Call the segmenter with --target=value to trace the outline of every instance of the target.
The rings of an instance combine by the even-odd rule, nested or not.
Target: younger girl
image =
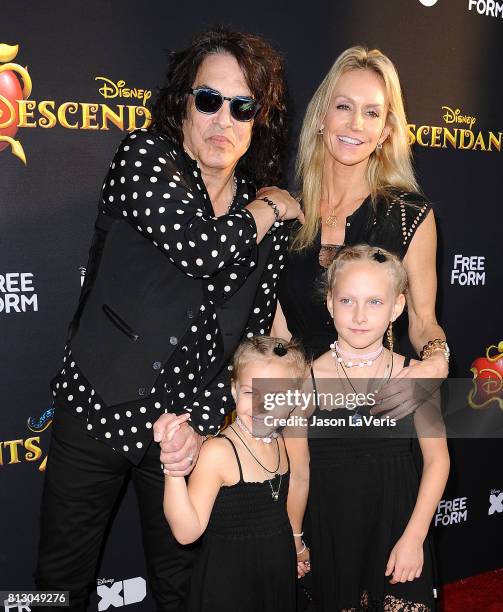
[[[342,248],[327,271],[326,302],[339,339],[313,363],[312,380],[315,391],[342,390],[352,403],[345,402],[346,407],[333,410],[321,409],[319,396],[309,427],[310,477],[309,506],[313,596],[319,612],[349,612],[367,610],[426,612],[433,608],[432,560],[427,538],[430,523],[445,486],[449,470],[449,459],[444,430],[436,401],[427,402],[415,414],[398,421],[382,418],[376,419],[371,416],[372,399],[381,385],[409,364],[408,360],[392,351],[392,323],[401,313],[405,304],[406,276],[403,266],[397,257],[386,251],[366,245]],[[411,445],[415,425],[425,466],[419,483]],[[317,417],[337,417],[329,431]],[[384,348],[382,336],[386,333],[390,349]],[[354,402],[358,392],[366,401]],[[408,384],[422,383],[408,379]]]
[[[256,336],[240,345],[234,358],[232,393],[236,403],[236,421],[218,435],[205,441],[187,486],[184,478],[170,476],[166,470],[164,505],[165,516],[176,539],[182,544],[194,542],[204,533],[202,548],[194,566],[187,609],[191,612],[258,612],[294,612],[296,608],[296,580],[298,559],[303,573],[307,569],[302,562],[308,559],[299,534],[307,497],[308,481],[305,462],[299,462],[301,477],[290,479],[289,457],[283,437],[276,434],[274,425],[292,410],[288,408],[260,410],[257,387],[258,379],[277,379],[281,384],[286,379],[297,379],[300,387],[304,378],[306,366],[302,353],[296,345],[274,338]],[[177,417],[169,427],[168,438],[172,436],[187,415]],[[289,500],[290,523],[287,508],[289,480],[294,503]]]

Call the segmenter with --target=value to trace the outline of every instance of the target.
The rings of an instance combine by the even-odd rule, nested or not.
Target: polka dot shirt
[[[254,198],[254,187],[237,173],[236,195],[226,216],[215,217],[197,163],[166,138],[147,130],[138,130],[128,135],[118,148],[102,190],[101,211],[116,218],[122,217],[164,253],[171,264],[184,271],[187,276],[205,280],[206,301],[194,315],[193,322],[167,363],[161,364],[155,385],[145,399],[108,407],[80,370],[72,355],[70,345],[65,348],[63,367],[51,383],[57,409],[68,409],[85,421],[88,433],[138,464],[152,439],[152,426],[162,412],[189,412],[191,425],[200,434],[216,434],[224,416],[234,407],[230,390],[230,365],[226,363],[209,384],[202,384],[205,376],[222,353],[223,344],[215,307],[223,304],[246,283],[254,283],[254,302],[243,306],[250,309],[243,337],[269,333],[276,306],[277,280],[284,265],[289,233],[284,223],[278,223],[272,232],[263,239],[261,246],[270,241],[269,257],[260,263],[254,218],[244,207]]]

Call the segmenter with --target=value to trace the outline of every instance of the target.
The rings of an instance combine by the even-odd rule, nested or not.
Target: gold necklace
[[[338,222],[337,216],[335,212],[336,208],[336,206],[332,206],[330,209],[329,215],[328,216],[325,220],[325,225],[329,227],[336,227],[336,226]],[[362,198],[359,197],[354,200],[357,201],[361,203],[368,197],[367,195]]]
[[[326,219],[325,221],[325,225],[329,227],[336,227],[337,223],[337,217],[335,213],[335,207],[334,205],[331,209],[330,213]]]
[[[334,204],[331,208],[329,204],[328,197],[326,200],[327,204],[327,208],[329,208],[329,212],[324,222],[325,225],[329,227],[335,227],[337,224],[338,220],[335,211],[336,208]],[[320,200],[322,201],[325,199],[323,198]]]

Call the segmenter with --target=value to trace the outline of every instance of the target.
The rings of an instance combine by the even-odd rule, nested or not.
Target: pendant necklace
[[[387,364],[383,373],[383,377],[381,383],[376,391],[376,394],[380,390],[385,382],[389,382],[393,368],[393,353],[391,353],[391,358],[389,363]],[[342,360],[336,359],[335,362],[338,371],[338,365],[340,362],[345,377],[356,395],[357,392],[350,379],[345,369],[344,364]],[[386,373],[388,374],[386,379]]]
[[[337,223],[337,217],[335,213],[335,207],[332,207],[330,212],[328,216],[325,221],[325,225],[329,227],[336,227]]]
[[[327,208],[329,208],[327,217],[325,219],[324,224],[329,227],[335,228],[337,225],[338,221],[336,213],[336,207],[334,206],[330,206],[329,204],[328,197],[326,200],[327,204]],[[321,198],[322,202],[324,198]]]
[[[278,501],[281,486],[282,478],[282,474],[278,472],[280,466],[281,458],[278,440],[276,439],[277,448],[278,454],[278,463],[276,468],[272,471],[265,467],[259,460],[251,450],[248,446],[244,440],[234,427],[231,424],[230,427],[235,433],[241,441],[245,447],[252,456],[256,462],[260,465],[265,472],[270,474],[274,474],[274,478],[275,477],[279,476],[279,482],[277,490],[274,490],[271,479],[267,478],[269,485],[271,489],[271,496],[274,501]]]
[[[378,388],[375,392],[377,394],[384,384],[390,380],[391,375],[393,368],[393,353],[391,353],[391,357],[390,362],[386,365],[381,383]],[[336,358],[335,362],[338,374],[339,374],[339,362],[341,366],[345,377],[356,396],[357,392],[348,375],[344,366],[344,363],[342,359]],[[357,421],[361,421],[361,416],[359,410],[360,406],[357,406],[354,412],[350,417],[350,421],[355,423]],[[339,356],[337,351],[337,347],[335,347],[335,353],[338,358]],[[380,354],[383,354],[382,349]]]

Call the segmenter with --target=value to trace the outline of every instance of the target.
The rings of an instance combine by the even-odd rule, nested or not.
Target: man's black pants
[[[141,462],[137,467],[111,448],[87,435],[85,422],[65,410],[56,409],[41,505],[39,557],[34,579],[39,590],[69,590],[71,611],[85,612],[90,589],[96,586],[96,571],[106,529],[114,506],[124,482],[130,471],[139,503],[143,543],[145,552],[149,588],[155,600],[157,612],[181,612],[194,555],[194,547],[181,547],[174,538],[163,514],[163,498],[164,478],[160,465],[160,449],[153,440]]]

